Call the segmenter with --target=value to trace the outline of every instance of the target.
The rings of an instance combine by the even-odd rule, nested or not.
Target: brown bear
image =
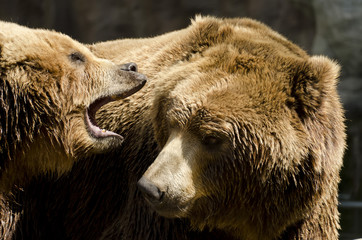
[[[117,65],[108,60],[98,58],[90,52],[88,48],[65,35],[50,30],[32,29],[8,22],[0,22],[0,193],[3,203],[2,210],[7,207],[6,199],[11,193],[14,187],[24,187],[31,177],[44,173],[61,174],[70,169],[79,154],[83,156],[102,152],[118,147],[124,138],[118,134],[98,127],[95,118],[96,111],[105,104],[128,96],[140,89],[145,83],[147,77],[137,72],[137,65],[133,63]]]
[[[40,179],[33,184],[33,188],[22,195],[24,207],[21,224],[17,229],[17,236],[40,239],[59,237],[63,239],[270,239],[337,239],[339,226],[338,199],[337,200],[339,176],[345,144],[344,116],[336,89],[339,66],[328,58],[320,56],[310,56],[303,50],[263,24],[249,19],[222,19],[210,17],[197,17],[188,28],[152,38],[117,40],[88,46],[95,55],[117,62],[133,60],[141,65],[149,80],[147,86],[129,98],[106,105],[98,112],[97,119],[100,126],[125,136],[125,143],[114,152],[78,161],[68,176],[56,180]]]

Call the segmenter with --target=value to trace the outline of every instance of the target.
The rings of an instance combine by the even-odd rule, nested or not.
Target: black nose
[[[128,71],[130,71],[137,72],[138,68],[136,63],[130,62],[131,63],[127,63],[120,66],[121,68],[121,70]]]
[[[140,191],[143,193],[144,197],[153,202],[160,201],[161,201],[164,193],[155,185],[146,178],[144,177],[142,177],[138,182],[137,184]]]

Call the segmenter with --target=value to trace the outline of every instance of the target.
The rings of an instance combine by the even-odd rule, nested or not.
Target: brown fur
[[[100,137],[91,135],[90,125],[85,122],[86,114],[92,103],[105,97],[119,98],[131,93],[144,84],[145,77],[137,73],[122,70],[123,66],[116,65],[110,61],[95,57],[86,47],[67,36],[53,31],[37,29],[31,29],[12,23],[0,22],[0,176],[1,220],[2,226],[6,228],[7,223],[16,220],[18,214],[12,213],[5,213],[14,200],[11,193],[17,189],[25,187],[31,178],[40,174],[49,173],[56,175],[62,174],[70,169],[81,152],[82,156],[106,151],[120,145],[122,141],[121,137]],[[14,224],[10,224],[8,233],[4,233],[5,229],[1,228],[1,235],[11,234]]]
[[[153,205],[160,214],[169,217],[187,217],[193,225],[201,230],[205,227],[221,229],[241,239],[275,239],[281,237],[308,239],[337,239],[339,226],[338,221],[337,199],[339,176],[345,140],[342,108],[339,102],[335,87],[340,67],[325,57],[311,57],[281,36],[260,23],[246,19],[221,20],[211,18],[197,19],[191,28],[172,34],[172,40],[155,53],[151,52],[157,41],[168,36],[156,38],[149,44],[144,44],[146,55],[160,58],[152,70],[145,70],[154,81],[155,95],[151,115],[158,143],[162,151],[144,175],[165,193],[162,203]],[[97,55],[114,60],[115,53],[101,52],[110,50],[106,44],[97,46]],[[208,142],[208,137],[217,142]],[[122,42],[115,46],[123,46]]]
[[[39,195],[39,186],[47,186],[46,181],[36,182],[35,187],[25,198],[27,216],[23,218],[20,232],[25,236],[37,236],[35,232],[28,229],[41,229],[48,238],[60,232],[65,232],[65,238],[74,239],[98,238],[107,239],[337,239],[339,225],[337,203],[339,176],[345,142],[343,111],[336,91],[336,86],[339,69],[338,65],[325,57],[309,56],[304,51],[261,23],[248,19],[220,19],[209,17],[197,17],[190,27],[153,38],[117,40],[93,45],[89,47],[97,56],[118,62],[131,60],[139,63],[149,79],[148,86],[127,100],[106,105],[99,113],[98,119],[103,126],[126,136],[124,145],[116,153],[78,162],[70,176],[50,185],[59,192],[56,196],[45,195],[39,199],[35,207],[31,203],[33,194]],[[137,189],[136,183],[143,174],[164,193],[162,203],[153,203],[150,208]],[[50,217],[60,213],[57,220],[51,218],[44,221],[43,213]],[[52,232],[41,228],[45,221]],[[83,176],[85,168],[88,175]]]

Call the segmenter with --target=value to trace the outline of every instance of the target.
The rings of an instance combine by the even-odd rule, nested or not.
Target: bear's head
[[[115,133],[98,127],[95,118],[96,111],[106,103],[126,97],[139,90],[146,83],[146,77],[137,72],[137,65],[133,63],[117,65],[109,61],[95,57],[85,46],[65,35],[53,31],[27,28],[13,23],[0,22],[0,144],[1,168],[13,165],[22,166],[36,173],[48,171],[62,172],[69,169],[78,154],[85,155],[103,152],[120,145],[122,137]]]
[[[153,124],[157,141],[160,147],[160,153],[138,182],[138,186],[151,206],[162,216],[188,218],[195,227],[201,229],[205,227],[223,229],[236,236],[248,239],[273,239],[278,236],[289,226],[307,216],[318,201],[334,201],[338,182],[344,145],[343,113],[336,91],[336,81],[339,71],[338,65],[324,57],[311,57],[281,36],[260,23],[250,20],[224,20],[223,25],[220,21],[205,18],[194,22],[193,53],[187,60],[178,62],[164,76],[163,84],[157,89],[153,109]]]

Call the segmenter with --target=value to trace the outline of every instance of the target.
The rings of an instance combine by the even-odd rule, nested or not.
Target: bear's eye
[[[84,63],[85,61],[85,56],[82,54],[78,52],[74,52],[70,54],[69,57],[72,62],[80,63]]]
[[[210,135],[208,136],[203,137],[202,141],[204,145],[205,145],[209,147],[215,147],[220,144],[221,144],[222,140],[220,138],[213,136]]]

